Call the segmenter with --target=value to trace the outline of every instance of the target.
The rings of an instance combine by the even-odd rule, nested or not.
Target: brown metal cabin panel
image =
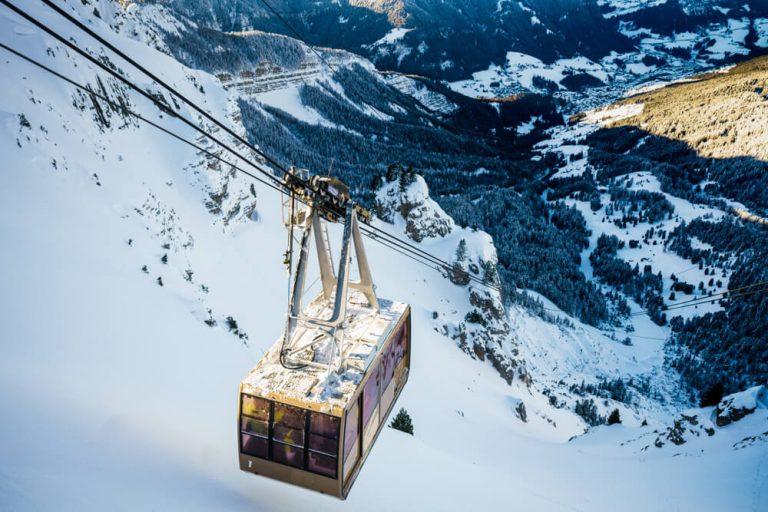
[[[370,370],[371,374],[363,389],[362,398],[362,423],[363,427],[362,446],[363,451],[367,451],[371,446],[380,425],[380,368],[378,364],[374,364]]]
[[[326,494],[342,498],[340,484],[340,480],[330,478],[287,466],[274,462],[242,454],[239,455],[240,469],[245,471],[302,487]]]
[[[343,442],[343,451],[342,455],[343,461],[343,478],[345,482],[350,476],[360,457],[360,441],[361,435],[359,402],[356,400],[345,416]]]
[[[342,486],[342,498],[346,499],[353,485],[384,426],[386,421],[407,381],[410,367],[411,337],[411,311],[408,307],[396,328],[392,330],[389,337],[384,343],[380,352],[371,364],[366,374],[348,407],[348,413],[356,408],[360,411],[358,417],[362,419],[361,405],[364,387],[370,378],[377,378],[371,369],[377,368],[388,349],[393,343],[402,342],[404,347],[402,358],[397,364],[390,386],[394,386],[393,390],[394,396],[387,409],[380,409],[377,429],[371,433],[370,442],[360,455],[359,461],[350,467],[345,464]],[[356,447],[363,441],[364,428],[360,427]],[[398,338],[401,333],[404,339]]]

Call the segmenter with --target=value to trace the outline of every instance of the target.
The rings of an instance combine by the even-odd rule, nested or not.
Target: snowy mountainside
[[[765,182],[764,126],[766,58],[758,58],[728,69],[641,93],[608,107],[572,118],[570,125],[552,130],[550,139],[537,145],[540,156],[555,161],[547,195],[552,203],[562,202],[580,210],[590,233],[589,244],[582,250],[582,271],[607,289],[620,292],[616,307],[625,312],[617,322],[618,331],[638,334],[636,319],[647,315],[670,341],[666,348],[666,363],[681,372],[685,382],[700,393],[719,386],[732,393],[765,381],[768,369],[764,323],[766,300],[759,287],[766,277],[764,272],[766,211]]]
[[[667,2],[623,2],[607,3],[617,8],[610,15],[619,22],[620,32],[630,40],[634,48],[628,51],[612,51],[597,59],[580,55],[548,61],[529,54],[513,51],[484,70],[473,73],[471,77],[450,83],[453,89],[471,96],[501,96],[521,91],[550,91],[571,104],[569,108],[583,110],[616,100],[633,88],[667,82],[697,72],[728,64],[751,55],[764,53],[768,47],[765,41],[765,13],[762,7],[736,2],[729,8],[707,10],[708,15],[689,13],[687,8],[675,1]]]
[[[215,74],[230,88],[237,88],[245,123],[250,131],[276,134],[259,142],[284,165],[331,169],[370,200],[369,178],[382,172],[391,161],[406,161],[424,170],[436,172],[450,165],[462,173],[482,168],[489,169],[487,180],[509,175],[507,161],[518,157],[504,148],[519,145],[518,127],[537,114],[541,128],[561,122],[554,103],[545,95],[528,95],[498,103],[474,100],[453,92],[444,85],[425,78],[379,73],[371,62],[349,52],[324,48],[312,48],[288,37],[256,31],[226,32],[203,26],[165,6],[150,3],[129,5],[124,16],[130,20],[113,24],[130,37],[157,43],[156,47],[189,66]],[[352,163],[339,155],[353,154],[358,161]],[[361,152],[359,147],[374,142],[372,149]],[[499,152],[505,152],[504,161],[498,159]]]
[[[660,509],[669,504],[708,510],[760,510],[766,495],[759,477],[768,445],[764,435],[766,415],[762,407],[696,444],[682,450],[664,448],[642,458],[623,442],[672,423],[680,407],[671,375],[659,376],[650,393],[641,381],[661,368],[660,344],[625,345],[565,314],[541,297],[554,319],[517,305],[502,308],[499,294],[461,279],[468,272],[483,278],[485,263],[498,260],[496,241],[478,229],[460,226],[434,202],[420,177],[401,190],[402,177],[381,183],[380,195],[397,212],[378,225],[461,267],[447,279],[371,242],[366,244],[380,295],[410,302],[414,317],[413,372],[401,401],[415,420],[414,437],[385,428],[347,504],[238,471],[234,419],[237,382],[281,333],[286,289],[279,196],[224,164],[165,136],[7,54],[2,54],[0,152],[7,157],[0,190],[5,211],[0,225],[0,270],[6,290],[2,295],[0,398],[6,412],[0,429],[0,502],[14,510],[43,509],[334,510],[343,508],[421,510],[508,509],[510,505],[539,510]],[[290,81],[258,92],[231,87],[214,74],[188,67],[169,57],[154,27],[104,1],[66,3],[67,8],[235,130],[260,142],[267,136],[246,127],[243,102],[292,87]],[[111,80],[18,17],[2,11],[0,30],[8,44],[194,140],[194,133],[115,81]],[[96,55],[107,56],[40,3],[24,7]],[[117,59],[109,59],[123,73],[164,97],[180,115],[198,118]],[[591,427],[585,436],[566,442],[614,409],[619,409],[624,425]],[[516,369],[513,378],[501,379],[498,361]],[[308,105],[292,102],[283,112],[301,114]],[[320,74],[315,78],[333,91],[335,80]],[[281,121],[279,107],[257,106]],[[205,147],[235,164],[212,144]],[[165,27],[184,26],[164,18]]]
[[[627,46],[626,38],[616,30],[616,23],[603,17],[601,9],[593,2],[580,2],[532,0],[524,2],[499,2],[495,0],[454,0],[437,2],[430,0],[412,0],[384,2],[350,1],[308,3],[301,0],[289,0],[283,3],[282,17],[312,45],[341,48],[357,53],[375,62],[379,68],[423,75],[432,78],[456,80],[485,67],[498,56],[513,48],[548,60],[562,53],[572,56],[576,52],[593,55]],[[175,0],[166,4],[180,14],[195,19],[209,27],[225,31],[238,31],[255,29],[286,34],[293,34],[277,17],[260,3],[251,3],[240,0],[209,0],[202,2]],[[583,37],[577,41],[566,36],[575,30],[581,30]]]
[[[436,91],[429,89],[422,84],[416,78],[397,73],[390,73],[385,75],[388,82],[399,90],[416,98],[426,107],[432,111],[442,114],[449,114],[455,111],[458,107],[445,96]]]
[[[305,2],[293,0],[285,2],[284,19],[312,44],[343,49],[362,55],[383,69],[415,74],[450,82],[457,91],[476,97],[502,97],[522,91],[555,91],[569,101],[589,99],[582,94],[585,89],[598,88],[605,101],[638,84],[652,80],[666,80],[766,51],[765,29],[768,12],[763,2],[745,2],[738,0],[701,1],[667,0],[581,0],[577,1],[527,0],[521,2],[462,0],[441,1],[415,0],[384,2]],[[262,30],[292,35],[292,31],[261,4],[230,0],[208,1],[200,5],[182,0],[174,0],[166,6],[180,15],[196,19],[205,27],[226,31]]]

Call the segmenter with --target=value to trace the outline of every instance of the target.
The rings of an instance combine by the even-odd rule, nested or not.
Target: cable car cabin
[[[296,206],[293,187],[286,203],[289,249],[285,254],[291,280],[285,333],[240,384],[238,414],[239,465],[243,470],[342,498],[346,498],[407,380],[410,366],[410,309],[407,304],[377,299],[357,219],[371,219],[370,213],[350,201],[347,186],[333,178],[314,176],[310,181],[312,194],[301,198],[306,207]],[[315,240],[322,291],[307,307],[303,305],[311,237]],[[344,225],[338,269],[334,273],[326,221],[339,219],[343,210]],[[294,270],[293,257],[294,231],[298,225],[301,232],[299,257]],[[350,281],[351,252],[355,250],[359,281]],[[293,186],[293,171],[283,176],[287,186]]]
[[[288,364],[281,356],[284,344],[280,339],[241,383],[238,415],[239,465],[243,470],[345,499],[374,444],[408,378],[410,363],[410,309],[408,305],[379,299],[377,308],[371,307],[362,293],[353,290],[347,307],[343,338],[337,358],[337,371],[331,371],[328,366],[311,362],[323,359],[322,347],[313,346],[312,342],[322,336],[322,327],[309,325],[299,326],[292,338],[297,346],[308,345],[301,358],[303,364]],[[320,296],[309,305],[309,313],[319,318],[332,310]]]

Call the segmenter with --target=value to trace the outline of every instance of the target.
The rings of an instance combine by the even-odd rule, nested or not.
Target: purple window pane
[[[273,419],[275,426],[279,425],[290,428],[303,430],[305,425],[305,419],[306,411],[299,408],[283,404],[276,403],[274,409],[274,419]]]
[[[345,454],[345,460],[353,448],[358,437],[359,415],[359,408],[356,404],[347,414],[346,418],[344,438]]]
[[[372,369],[370,377],[365,386],[363,393],[363,426],[367,425],[378,403],[379,397],[379,367],[377,366],[376,368]]]
[[[382,380],[382,389],[386,389],[393,377],[395,369],[396,363],[395,350],[396,352],[397,341],[396,336],[388,347],[382,358],[383,377]]]
[[[241,416],[241,430],[249,433],[263,436],[267,437],[269,433],[268,421],[264,420],[259,420],[244,416]]]
[[[313,472],[318,473],[333,478],[337,478],[337,458],[317,453],[309,452],[308,469]]]
[[[268,458],[268,440],[264,438],[255,437],[241,433],[241,438],[242,452],[245,454],[266,459]]]
[[[243,394],[242,397],[242,414],[269,421],[269,401],[264,399]]]
[[[304,446],[304,430],[294,429],[275,424],[273,431],[273,437],[275,441],[301,446]]]
[[[314,412],[310,412],[310,433],[317,434],[338,440],[340,419],[336,417],[325,414]]]
[[[396,364],[398,364],[404,357],[408,349],[408,324],[406,320],[401,328],[401,332],[397,343],[396,350]]]
[[[309,449],[336,456],[338,447],[338,440],[324,437],[318,435],[310,434],[309,439]]]
[[[304,468],[304,452],[303,448],[299,448],[277,442],[273,442],[273,460],[277,462],[299,468]]]

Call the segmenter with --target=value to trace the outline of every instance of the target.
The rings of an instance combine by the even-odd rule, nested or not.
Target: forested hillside
[[[681,258],[689,262],[699,275],[694,278],[687,267],[684,275],[662,262],[655,291],[645,287],[633,299],[658,312],[660,324],[669,321],[673,333],[667,360],[693,388],[703,393],[713,388],[730,392],[768,380],[768,298],[765,293],[768,276],[765,264],[767,260],[768,156],[765,149],[768,136],[768,58],[757,58],[726,71],[709,74],[626,99],[614,107],[628,114],[580,137],[582,174],[575,162],[566,162],[551,182],[550,198],[565,197],[582,204],[586,216],[600,216],[592,222],[600,231],[617,228],[613,252],[626,246],[623,257],[659,271],[659,262]],[[608,240],[601,237],[590,259],[596,278],[619,290],[634,278],[627,262],[618,259],[608,275],[602,256]],[[649,250],[661,251],[657,257],[638,259]],[[694,312],[678,305],[693,302]],[[654,307],[647,300],[655,294]],[[582,115],[572,121],[585,121]],[[623,264],[626,274],[618,272]]]
[[[306,2],[302,0],[208,0],[202,1],[174,0],[161,3],[178,16],[191,18],[202,28],[228,33],[261,30],[300,38],[316,46],[344,49],[370,59],[379,69],[410,73],[450,82],[454,89],[475,97],[503,97],[523,91],[555,93],[568,101],[597,104],[616,97],[617,86],[672,78],[757,55],[768,49],[768,7],[763,2],[662,0],[656,1],[630,0],[526,0],[518,2],[489,0],[410,0],[398,1],[344,0],[336,2]]]

